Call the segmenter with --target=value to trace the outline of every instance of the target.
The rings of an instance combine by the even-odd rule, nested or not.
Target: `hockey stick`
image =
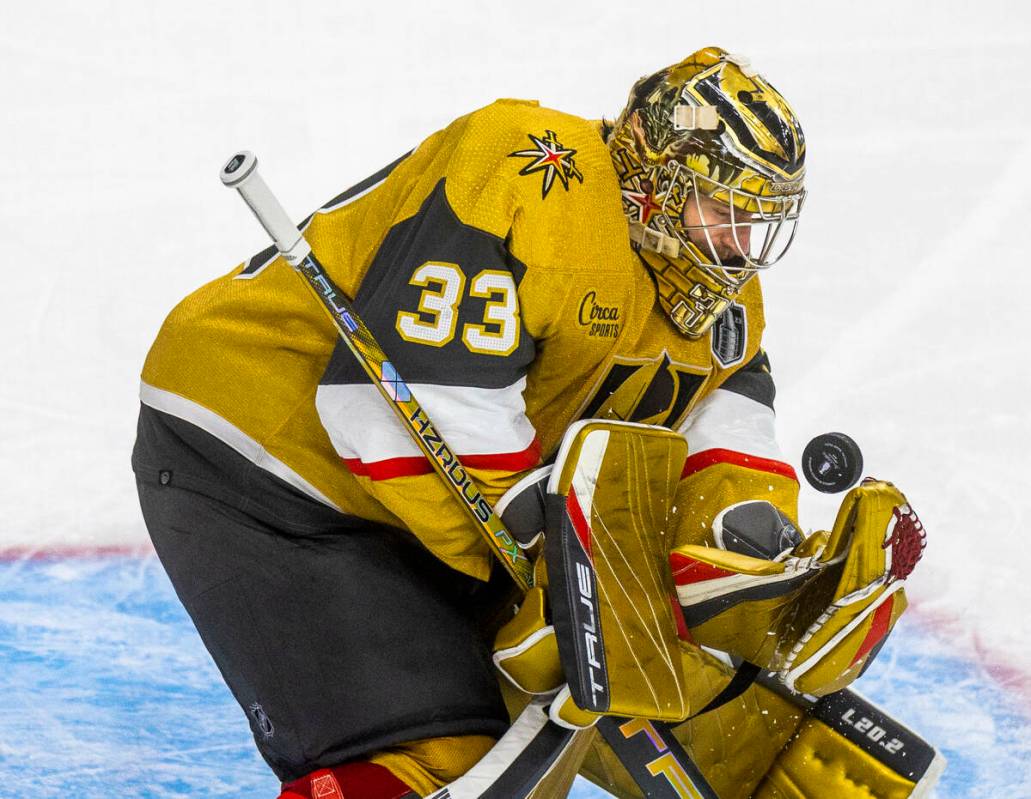
[[[220,173],[223,184],[238,191],[258,220],[274,241],[279,252],[305,281],[310,290],[319,300],[352,353],[438,474],[477,526],[488,545],[523,592],[533,586],[534,579],[531,565],[469,473],[460,463],[457,454],[446,442],[355,310],[353,304],[333,282],[305,239],[290,219],[257,171],[257,160],[253,153],[241,150],[227,162]]]
[[[257,171],[257,160],[253,153],[241,151],[228,160],[220,174],[223,185],[236,189],[274,242],[279,252],[303,279],[330,317],[343,340],[433,467],[477,526],[487,543],[520,588],[525,591],[534,585],[532,566],[451,448],[446,443],[356,311],[352,303],[330,278],[302,234],[293,223]],[[658,799],[688,797],[716,799],[685,752],[670,751],[667,747],[662,759],[681,759],[696,780],[685,784],[668,779],[645,786],[646,782],[638,782],[649,796]],[[645,763],[637,752],[619,745],[614,736],[614,750],[635,777],[646,779],[649,763]],[[587,731],[568,736],[554,723],[548,722],[549,734],[556,738],[554,751],[548,756],[550,764]],[[537,782],[531,780],[521,788],[533,797]],[[445,787],[440,796],[450,796]]]
[[[554,799],[571,778],[562,767],[565,759],[579,756],[588,742],[581,733],[560,727],[549,720],[547,709],[549,700],[538,697],[532,700],[514,720],[511,727],[492,749],[465,774],[429,795],[426,799]]]

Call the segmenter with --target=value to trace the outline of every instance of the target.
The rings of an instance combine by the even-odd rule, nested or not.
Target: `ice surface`
[[[863,447],[868,472],[897,482],[926,522],[931,545],[908,591],[916,606],[887,658],[864,679],[864,688],[951,752],[942,796],[1031,796],[1027,746],[1031,693],[1031,583],[1025,574],[1031,380],[1026,364],[1029,273],[1024,244],[1031,203],[1031,9],[1008,2],[719,4],[566,2],[562,4],[195,2],[152,4],[115,0],[102,4],[40,3],[6,7],[1,42],[0,235],[9,257],[0,299],[0,547],[20,552],[0,569],[0,689],[0,722],[0,793],[34,769],[47,777],[33,795],[58,795],[64,785],[94,785],[81,796],[102,795],[105,774],[153,787],[153,795],[270,795],[269,783],[212,668],[148,560],[27,560],[28,552],[79,554],[97,546],[114,552],[146,545],[127,461],[134,433],[138,370],[162,317],[187,292],[265,246],[264,234],[215,175],[227,155],[244,146],[258,152],[267,178],[296,218],[393,159],[451,118],[500,96],[530,97],[586,117],[617,112],[633,79],[708,43],[747,53],[795,105],[807,131],[810,195],[794,250],[766,279],[767,343],[778,382],[780,440],[793,461],[814,433],[842,429]],[[837,500],[805,490],[802,526],[829,525]],[[223,768],[242,774],[232,788],[219,788]]]
[[[222,682],[155,557],[111,556],[96,558],[26,560],[0,564],[0,694],[6,702],[0,720],[0,796],[129,796],[159,799],[174,797],[274,797],[278,786],[252,745],[245,717]],[[1031,750],[1025,712],[1019,700],[918,622],[903,622],[860,684],[864,694],[937,744],[950,760],[937,795],[940,799],[1016,797],[1031,783]],[[608,795],[583,782],[573,793],[573,799]]]

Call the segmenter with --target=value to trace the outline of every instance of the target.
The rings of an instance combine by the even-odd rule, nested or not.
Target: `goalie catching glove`
[[[920,558],[925,544],[924,528],[902,494],[891,483],[869,479],[846,495],[831,532],[821,531],[803,540],[794,525],[767,501],[741,502],[722,511],[713,522],[716,547],[685,545],[672,550],[670,564],[687,627],[696,643],[726,652],[777,673],[778,679],[790,690],[819,697],[844,688],[866,669],[907,606],[903,584]]]

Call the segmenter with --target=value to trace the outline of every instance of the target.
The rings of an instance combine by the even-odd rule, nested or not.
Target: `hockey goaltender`
[[[577,772],[618,797],[808,798],[925,796],[944,763],[932,746],[847,688],[873,660],[906,605],[903,586],[924,548],[923,526],[892,484],[869,479],[847,493],[831,529],[803,536],[797,523],[798,478],[774,441],[774,381],[763,345],[763,300],[758,276],[788,251],[805,199],[805,139],[792,107],[747,60],[711,46],[638,81],[614,122],[589,121],[525,101],[501,100],[457,119],[404,156],[317,210],[298,226],[324,281],[351,299],[347,319],[386,355],[367,370],[303,277],[273,246],[189,295],[168,316],[143,368],[139,428],[133,459],[143,514],[161,562],[250,725],[258,750],[282,783],[281,799],[374,799],[566,796]],[[447,473],[486,523],[502,514],[496,533],[526,570],[516,585],[442,475]],[[434,448],[391,407],[416,401]]]

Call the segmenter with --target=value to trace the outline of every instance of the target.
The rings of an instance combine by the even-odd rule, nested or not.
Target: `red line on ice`
[[[939,634],[943,641],[959,642],[967,639],[974,658],[998,686],[1015,697],[1027,714],[1031,717],[1031,670],[1009,662],[1005,653],[995,650],[983,640],[977,630],[971,630],[955,612],[929,607],[923,603],[910,601],[910,610],[918,623]],[[962,657],[964,646],[957,645],[956,654]]]
[[[60,545],[38,546],[17,546],[0,548],[0,562],[34,561],[132,556],[144,556],[153,554],[153,549],[149,542],[131,545]]]

